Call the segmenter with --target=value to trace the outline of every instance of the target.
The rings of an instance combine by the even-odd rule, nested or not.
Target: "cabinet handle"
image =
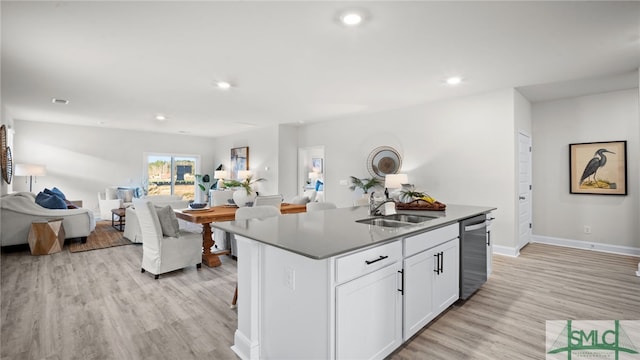
[[[379,256],[379,258],[374,260],[365,260],[365,262],[368,266],[369,265],[374,263],[388,258],[388,256]]]
[[[440,274],[440,268],[439,266],[440,262],[439,253],[435,254],[432,256],[436,257],[435,263],[435,267],[434,272],[436,272],[436,274]]]
[[[487,231],[487,246],[491,246],[491,231]]]
[[[439,255],[439,273],[443,273],[443,252],[440,252]]]
[[[401,288],[399,289],[397,289],[403,296],[404,292],[403,293],[404,286],[404,272],[403,270],[399,270],[398,273],[400,273],[401,277]]]

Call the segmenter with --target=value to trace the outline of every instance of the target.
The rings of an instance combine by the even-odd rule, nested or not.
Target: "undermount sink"
[[[366,224],[387,227],[400,227],[412,225],[411,223],[407,223],[391,220],[386,220],[382,218],[367,218],[369,219],[364,219],[358,220],[355,222]]]
[[[437,218],[434,216],[418,215],[406,214],[395,214],[391,215],[383,216],[382,218],[386,220],[392,220],[396,221],[412,223],[413,224],[420,223]]]
[[[394,214],[385,216],[364,219],[358,220],[355,222],[366,224],[387,227],[400,227],[409,226],[421,223],[430,220],[437,218],[433,216],[418,215],[402,214]]]

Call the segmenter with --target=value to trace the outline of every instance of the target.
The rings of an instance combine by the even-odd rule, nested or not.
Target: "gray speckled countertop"
[[[261,220],[255,219],[244,221],[235,221],[212,223],[213,227],[233,233],[314,259],[323,259],[346,253],[375,244],[379,244],[405,236],[437,228],[477,215],[489,212],[496,208],[459,205],[447,205],[446,211],[397,211],[401,213],[433,216],[437,218],[419,224],[397,228],[393,228],[369,225],[355,222],[358,220],[373,217],[368,214],[368,207],[364,206],[286,215]]]

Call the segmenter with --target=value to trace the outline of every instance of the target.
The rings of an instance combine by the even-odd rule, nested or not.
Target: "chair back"
[[[222,190],[211,190],[210,193],[212,200],[212,206],[228,205],[229,204],[228,199],[232,199],[234,191]]]
[[[163,236],[162,230],[154,204],[148,200],[144,200],[134,199],[134,204],[142,237],[143,247],[143,252],[145,253],[150,252],[154,254],[158,257],[160,256],[160,246]]]
[[[316,200],[317,195],[317,191],[313,190],[305,190],[302,196],[307,197],[309,198],[309,202],[315,202]]]
[[[279,210],[283,199],[281,195],[270,195],[266,196],[260,195],[261,196],[256,196],[253,206],[270,206],[275,207]]]
[[[235,220],[239,221],[243,220],[256,219],[261,219],[278,216],[281,214],[279,209],[273,206],[264,205],[254,206],[252,207],[242,207],[237,210],[235,214]]]
[[[306,203],[306,208],[307,212],[318,211],[328,210],[332,209],[336,209],[337,207],[334,203],[326,202],[312,202],[307,204]]]
[[[355,200],[354,201],[353,205],[356,206],[360,206],[369,205],[369,198],[367,197],[362,197]]]

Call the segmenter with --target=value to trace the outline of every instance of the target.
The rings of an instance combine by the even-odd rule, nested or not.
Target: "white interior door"
[[[529,243],[532,231],[531,227],[532,221],[532,207],[531,196],[532,192],[531,185],[532,181],[531,166],[531,138],[525,134],[519,133],[519,144],[518,148],[519,158],[519,182],[518,186],[519,202],[519,230],[518,249],[520,249]]]

